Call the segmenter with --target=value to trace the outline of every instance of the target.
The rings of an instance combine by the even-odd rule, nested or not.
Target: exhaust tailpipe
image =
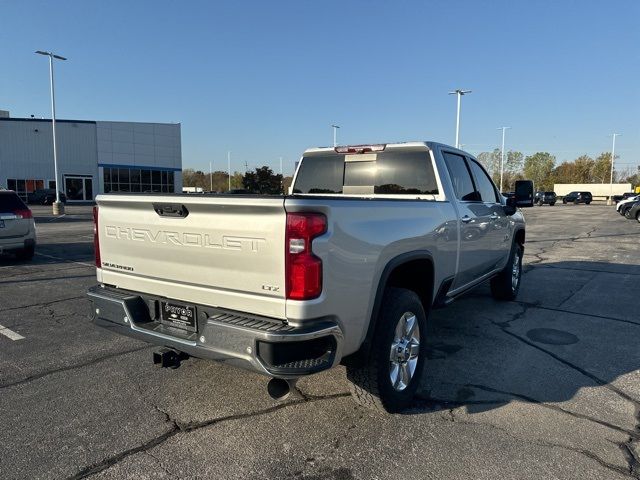
[[[267,391],[271,398],[277,401],[282,401],[288,398],[291,394],[292,390],[294,390],[296,381],[294,380],[288,380],[277,378],[273,378],[268,381],[267,387]]]

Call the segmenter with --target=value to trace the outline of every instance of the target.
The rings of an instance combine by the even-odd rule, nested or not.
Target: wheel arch
[[[415,292],[419,296],[424,309],[427,315],[431,309],[434,299],[434,290],[435,276],[434,261],[431,252],[424,250],[403,253],[388,261],[383,270],[377,285],[373,306],[370,316],[366,334],[359,350],[345,359],[345,361],[362,360],[366,357],[377,329],[377,321],[385,292],[388,287],[406,288]]]

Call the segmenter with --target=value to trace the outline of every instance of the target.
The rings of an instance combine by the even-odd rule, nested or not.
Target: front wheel
[[[426,358],[427,318],[420,299],[416,293],[408,289],[390,288],[385,293],[381,310],[377,320],[375,335],[366,358],[356,364],[347,364],[347,377],[350,382],[351,395],[358,404],[380,411],[397,412],[410,406],[420,381]]]
[[[640,212],[639,210],[636,214],[636,219],[640,224]]]
[[[548,205],[553,206],[555,205],[555,202],[553,202]]]
[[[515,299],[519,290],[522,273],[522,266],[523,246],[515,242],[512,247],[508,262],[504,269],[495,277],[491,279],[491,292],[493,297],[498,300],[505,300],[507,301]]]
[[[587,206],[588,205],[592,202],[590,201],[587,201],[585,202]]]
[[[567,205],[565,204],[567,204],[567,200],[565,199],[563,199],[563,204]]]

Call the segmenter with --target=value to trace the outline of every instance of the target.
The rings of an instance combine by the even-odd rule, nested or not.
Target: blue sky
[[[640,0],[526,1],[236,1],[220,2],[162,1],[67,1],[45,2],[0,0],[0,109],[10,110],[13,116],[50,116],[47,60],[33,53],[37,49],[51,50],[70,58],[56,65],[57,114],[59,118],[169,122],[182,123],[183,166],[207,169],[211,159],[220,168],[226,167],[226,151],[231,150],[235,170],[266,164],[276,167],[283,156],[286,174],[306,147],[332,144],[332,122],[341,125],[339,144],[427,139],[455,143],[455,98],[446,94],[457,87],[474,90],[462,100],[461,143],[473,154],[500,146],[500,125],[512,126],[507,135],[507,148],[525,152],[550,151],[562,162],[584,154],[596,155],[611,148],[610,132],[620,132],[616,150],[624,167],[640,164]]]

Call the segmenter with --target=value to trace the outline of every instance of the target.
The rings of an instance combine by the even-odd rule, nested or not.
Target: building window
[[[174,183],[175,177],[173,171],[158,170],[134,168],[117,168],[103,167],[104,191],[106,193],[114,192],[153,193],[173,193],[175,190]]]
[[[27,201],[28,194],[33,192],[44,188],[44,180],[40,179],[7,179],[7,189],[15,191],[22,200]]]

